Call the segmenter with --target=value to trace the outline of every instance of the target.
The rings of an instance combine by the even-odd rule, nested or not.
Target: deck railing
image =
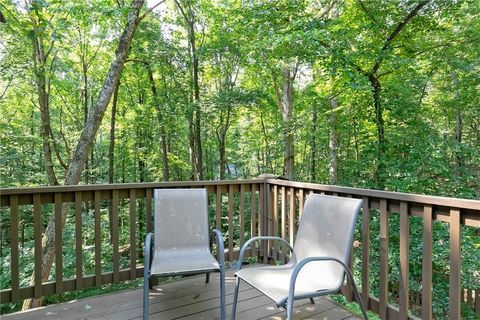
[[[245,180],[241,181],[147,183],[129,184],[67,186],[28,188],[0,189],[2,215],[9,215],[9,223],[2,225],[2,237],[10,238],[9,247],[11,273],[10,288],[1,290],[0,297],[1,303],[16,302],[29,298],[40,298],[47,295],[56,294],[137,278],[143,276],[143,243],[147,230],[152,230],[152,197],[154,188],[204,188],[208,190],[212,222],[217,228],[222,228],[222,224],[226,221],[228,230],[226,237],[227,258],[231,260],[235,259],[234,248],[240,244],[235,241],[245,242],[245,235],[256,235],[258,218],[262,205],[264,180]],[[18,229],[25,226],[25,222],[20,223],[21,216],[30,216],[34,226],[26,226],[33,230],[34,255],[33,284],[25,284],[25,279],[21,279],[19,238],[25,233]],[[51,279],[42,282],[42,237],[50,214],[55,214],[55,259]],[[74,257],[65,257],[66,251],[72,252],[71,248],[66,248],[68,241],[64,233],[67,230],[74,234]],[[127,266],[119,264],[123,251],[127,251],[129,257]],[[75,269],[75,273],[66,280],[64,274],[66,269]],[[108,262],[101,253],[107,250],[112,252]],[[68,212],[66,222],[62,225],[62,211]],[[234,239],[234,229],[238,229],[239,239]],[[233,228],[234,215],[239,225]],[[239,202],[239,208],[234,208],[234,201]],[[94,262],[86,261],[89,255]],[[112,232],[105,232],[105,228],[110,228]],[[109,215],[113,223],[108,224]],[[3,230],[7,224],[10,230]],[[245,225],[247,215],[249,225]],[[124,241],[120,243],[120,233]]]
[[[423,244],[421,284],[421,318],[432,319],[432,278],[433,220],[449,223],[449,293],[448,302],[450,319],[460,319],[461,301],[470,304],[480,315],[480,290],[474,288],[462,289],[461,284],[461,226],[480,228],[480,201],[416,195],[295,182],[267,178],[241,181],[213,181],[94,185],[0,189],[1,214],[7,216],[2,225],[2,252],[9,254],[10,270],[5,270],[5,263],[1,272],[10,272],[10,286],[0,292],[0,303],[17,302],[29,298],[36,298],[143,277],[143,241],[146,231],[152,229],[152,195],[155,188],[204,188],[208,189],[211,226],[224,230],[226,260],[237,260],[239,247],[253,235],[278,235],[293,242],[305,199],[312,192],[364,199],[359,235],[351,261],[361,260],[360,284],[364,301],[369,309],[379,314],[381,318],[413,318],[410,303],[415,292],[409,290],[410,222],[415,217],[423,220]],[[54,276],[42,283],[42,236],[50,214],[56,216]],[[248,253],[266,262],[288,259],[284,250],[273,243],[266,243]],[[393,287],[389,278],[391,274],[389,238],[393,235],[399,236],[399,285]],[[25,241],[32,241],[34,250],[26,253],[33,256],[33,282],[25,278],[25,271],[20,267],[28,257],[23,254]],[[379,246],[379,274],[373,274],[371,249]],[[373,218],[379,220],[379,244],[372,242],[371,229]],[[390,222],[396,214],[399,218],[399,230],[390,230]],[[354,298],[347,284],[341,292],[349,299]],[[398,297],[398,308],[390,303],[388,295]],[[378,291],[370,287],[373,279],[378,279]],[[62,212],[66,212],[66,223],[61,223]],[[32,234],[23,230],[31,228]],[[354,260],[355,254],[361,258]]]

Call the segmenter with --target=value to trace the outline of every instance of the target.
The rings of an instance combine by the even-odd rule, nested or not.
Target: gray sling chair
[[[283,238],[262,236],[253,238],[246,242],[240,252],[236,275],[236,285],[233,302],[231,319],[235,319],[235,315],[240,281],[243,280],[270,298],[280,307],[286,307],[287,319],[292,319],[293,306],[294,300],[310,298],[310,302],[314,302],[313,297],[321,296],[339,292],[344,281],[345,273],[350,278],[356,298],[359,303],[363,316],[367,319],[366,313],[348,264],[356,221],[362,201],[357,199],[311,194],[305,204],[294,246],[293,248]],[[279,266],[267,266],[241,269],[245,251],[250,244],[258,240],[277,240],[287,245],[292,252],[291,259],[287,264]]]
[[[220,285],[221,319],[225,319],[225,290],[224,247],[222,235],[219,230],[213,230],[209,238],[208,211],[208,201],[206,189],[155,189],[154,194],[154,234],[148,232],[145,243],[145,252],[143,314],[143,319],[148,319],[148,308],[149,302],[148,295],[151,288],[151,276],[165,276],[188,275],[207,273],[206,282],[209,283],[209,272],[220,272]],[[214,258],[211,253],[213,237],[216,237],[219,262]]]

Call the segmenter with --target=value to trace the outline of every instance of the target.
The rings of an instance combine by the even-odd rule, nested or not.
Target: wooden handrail
[[[364,189],[348,187],[317,184],[275,179],[267,179],[267,182],[274,185],[298,188],[343,194],[348,194],[363,197],[363,196],[375,198],[402,201],[441,206],[455,207],[465,209],[480,210],[480,200],[474,200],[424,195],[407,193],[384,191],[369,189]]]
[[[43,193],[67,192],[84,191],[115,190],[140,189],[168,188],[171,187],[177,188],[182,187],[190,187],[213,186],[222,185],[222,186],[258,183],[263,183],[265,179],[250,179],[248,180],[229,180],[207,181],[181,181],[159,182],[131,183],[107,184],[77,185],[46,186],[36,187],[26,187],[4,188],[0,188],[0,196],[12,195]]]

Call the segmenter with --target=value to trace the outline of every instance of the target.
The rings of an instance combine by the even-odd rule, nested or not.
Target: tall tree
[[[31,36],[33,48],[33,67],[37,92],[38,103],[40,111],[42,127],[41,134],[43,142],[43,151],[44,165],[50,185],[59,185],[56,175],[52,155],[52,149],[53,135],[51,127],[51,121],[49,104],[50,100],[50,84],[47,78],[48,68],[53,68],[55,57],[50,57],[54,52],[55,38],[53,37],[49,40],[45,41],[45,25],[49,17],[45,17],[44,7],[40,1],[34,0],[29,1],[30,18],[33,28]]]
[[[187,32],[187,37],[189,45],[189,49],[191,54],[192,68],[193,101],[194,107],[194,111],[189,119],[190,123],[189,126],[191,143],[190,144],[193,149],[191,152],[195,170],[194,175],[195,180],[203,180],[203,158],[201,132],[201,116],[200,95],[199,72],[199,64],[198,49],[201,49],[202,43],[198,44],[196,37],[196,29],[198,22],[197,14],[192,0],[187,0],[183,1],[179,0],[175,0],[175,3],[179,10],[186,24]]]
[[[115,57],[111,64],[103,85],[95,105],[90,108],[87,117],[87,121],[78,141],[75,150],[69,163],[64,182],[65,185],[73,185],[78,183],[91,147],[112,95],[115,87],[118,83],[126,60],[128,55],[134,34],[142,18],[140,11],[144,4],[144,0],[133,0],[131,4],[126,24],[115,53]],[[47,281],[49,277],[54,257],[55,237],[55,215],[52,214],[47,225],[42,241],[42,281]],[[41,305],[41,299],[29,299],[24,302],[24,309]],[[64,224],[67,212],[65,207],[62,213],[62,224]]]
[[[379,50],[375,50],[374,60],[370,67],[366,69],[352,62],[361,74],[365,76],[370,83],[373,101],[375,123],[377,131],[378,152],[377,155],[377,168],[375,173],[379,188],[383,188],[384,184],[386,147],[385,134],[384,108],[381,96],[382,88],[380,78],[389,72],[381,72],[381,67],[385,59],[392,51],[392,45],[399,35],[405,28],[419,13],[430,1],[420,1],[402,18],[388,34]],[[359,4],[370,19],[374,19],[361,0]]]

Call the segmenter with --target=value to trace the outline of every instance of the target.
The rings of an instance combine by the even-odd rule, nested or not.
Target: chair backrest
[[[195,249],[208,249],[209,245],[208,204],[207,193],[205,189],[156,189],[154,192],[154,222],[155,250],[180,250],[188,248]]]
[[[353,238],[354,230],[362,200],[356,199],[332,196],[316,194],[311,194],[305,203],[297,235],[291,262],[296,263],[305,258],[316,256],[325,256],[334,257],[348,264]],[[330,262],[320,262],[318,263],[312,263],[312,267],[321,268],[321,273],[330,277],[338,277],[343,282],[344,270],[338,263]]]

